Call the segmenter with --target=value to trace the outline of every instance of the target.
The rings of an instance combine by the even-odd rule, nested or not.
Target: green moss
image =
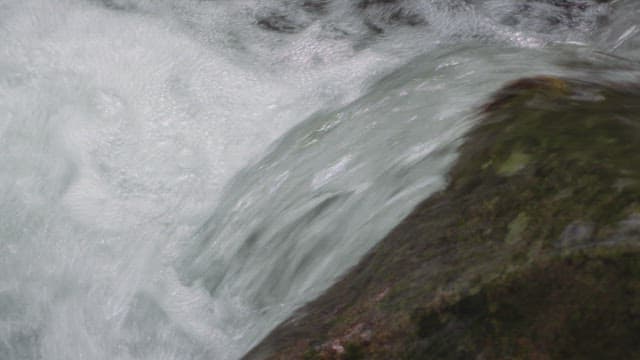
[[[511,153],[507,159],[498,167],[497,172],[499,175],[506,176],[510,176],[525,168],[530,161],[531,160],[531,156],[525,153],[518,151],[514,151],[516,152]]]
[[[420,309],[414,314],[412,318],[416,320],[417,336],[421,338],[425,338],[434,335],[438,331],[442,329],[444,322],[440,319],[440,315],[436,312],[432,311],[428,311],[424,309]]]
[[[507,244],[514,244],[522,239],[529,222],[529,216],[525,213],[521,212],[514,220],[509,223],[508,228],[508,232],[505,240]]]
[[[345,351],[342,357],[342,359],[347,360],[359,360],[366,359],[365,354],[365,350],[363,346],[359,344],[352,343],[348,343],[345,347]]]
[[[303,360],[320,360],[321,358],[320,353],[316,350],[312,348],[310,348],[305,351],[302,356]]]
[[[440,354],[448,354],[448,358],[459,358],[465,353],[484,354],[487,359],[527,358],[535,353],[551,358],[576,359],[631,358],[640,351],[640,345],[634,341],[640,328],[640,317],[630,314],[640,314],[640,302],[635,297],[640,294],[639,252],[614,252],[603,255],[594,256],[583,254],[550,260],[511,275],[507,278],[485,285],[480,292],[465,297],[436,311],[451,314],[447,323],[432,323],[439,332],[430,332],[429,342],[413,352],[411,358],[439,359]],[[423,321],[432,315],[426,313],[417,321]]]

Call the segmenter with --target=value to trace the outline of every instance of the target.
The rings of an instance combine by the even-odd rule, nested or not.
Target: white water
[[[546,3],[523,9],[520,1],[405,1],[403,11],[417,14],[429,25],[407,26],[390,20],[397,8],[376,6],[363,10],[346,1],[333,3],[323,12],[307,11],[296,1],[0,0],[0,359],[237,359],[301,304],[313,298],[354,263],[425,196],[442,187],[461,135],[473,123],[473,108],[506,81],[527,75],[556,74],[638,80],[639,6],[628,0],[563,12]],[[258,25],[259,19],[271,14],[285,14],[296,29],[290,33],[276,33]],[[611,70],[593,72],[604,64]]]

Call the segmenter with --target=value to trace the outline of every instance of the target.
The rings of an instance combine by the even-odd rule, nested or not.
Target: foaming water
[[[353,264],[423,198],[442,187],[461,135],[473,124],[474,108],[506,81],[522,76],[541,74],[601,76],[605,79],[637,80],[637,4],[620,1],[610,5],[583,1],[583,7],[559,8],[550,2],[482,1],[405,1],[385,5],[378,2],[285,1],[9,0],[0,3],[0,274],[0,359],[237,359],[301,304],[313,298]]]

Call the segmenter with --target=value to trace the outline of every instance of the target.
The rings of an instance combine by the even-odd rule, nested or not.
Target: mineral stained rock
[[[323,295],[297,312],[247,355],[249,359],[640,359],[640,267],[640,87],[635,85],[599,84],[567,79],[542,77],[520,80],[505,87],[479,112],[481,119],[466,139],[457,162],[450,172],[448,187],[424,201],[355,267]]]

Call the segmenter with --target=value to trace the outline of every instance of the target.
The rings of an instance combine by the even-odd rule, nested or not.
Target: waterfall
[[[420,201],[443,186],[464,132],[473,125],[477,107],[505,82],[528,75],[564,75],[629,81],[637,69],[640,4],[629,1],[406,0],[390,1],[271,0],[0,0],[0,275],[0,359],[123,359],[238,359],[298,307],[314,298],[351,267]],[[592,72],[593,65],[609,66],[610,71]]]

